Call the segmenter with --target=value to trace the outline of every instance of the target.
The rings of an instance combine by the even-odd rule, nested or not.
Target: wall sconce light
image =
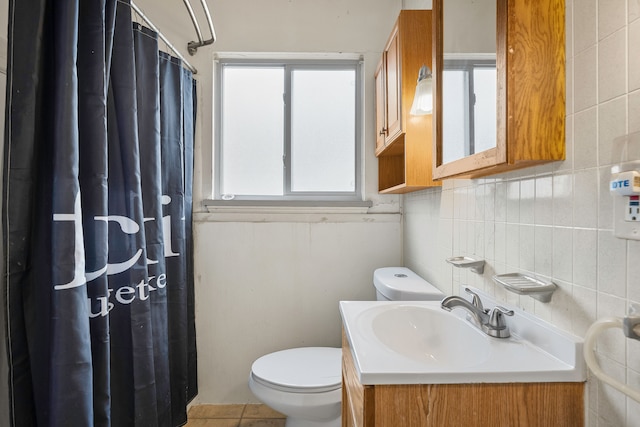
[[[433,102],[432,98],[433,94],[432,87],[432,71],[424,64],[420,69],[413,103],[410,112],[411,115],[427,115],[432,114]]]

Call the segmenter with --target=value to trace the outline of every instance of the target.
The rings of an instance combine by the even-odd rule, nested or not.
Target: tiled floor
[[[284,427],[285,423],[285,416],[262,404],[233,404],[229,405],[196,405],[191,407],[188,412],[188,422],[185,427]]]

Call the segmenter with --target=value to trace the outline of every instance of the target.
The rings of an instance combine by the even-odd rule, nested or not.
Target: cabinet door
[[[385,53],[386,92],[387,116],[387,141],[392,141],[402,132],[401,115],[400,83],[401,84],[399,40],[398,37],[398,27],[396,27],[393,32]]]
[[[376,134],[376,153],[380,151],[384,147],[387,134],[386,118],[387,114],[386,109],[386,87],[384,65],[384,53],[383,56],[377,67],[375,75],[375,94]]]
[[[496,115],[495,146],[454,160],[446,160],[443,153],[453,144],[455,151],[466,148],[458,145],[462,138],[445,138],[443,127],[443,107],[443,75],[445,55],[461,52],[457,32],[461,16],[448,0],[433,0],[434,21],[433,32],[434,93],[435,105],[433,118],[434,130],[433,178],[437,180],[449,178],[476,178],[515,170],[565,159],[565,123],[566,117],[565,94],[565,0],[507,1],[489,1],[495,8],[495,24],[481,27],[496,29],[496,34],[491,33],[489,39],[496,39]]]

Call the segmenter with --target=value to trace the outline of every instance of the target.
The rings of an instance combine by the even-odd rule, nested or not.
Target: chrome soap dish
[[[542,302],[550,302],[553,293],[558,286],[552,282],[545,282],[535,278],[518,273],[511,273],[509,274],[494,275],[493,279],[495,282],[500,284],[510,291],[520,295],[527,295]]]
[[[446,261],[456,267],[463,268],[470,268],[474,272],[479,274],[483,274],[484,268],[485,260],[464,256],[459,256],[455,257],[447,258]]]

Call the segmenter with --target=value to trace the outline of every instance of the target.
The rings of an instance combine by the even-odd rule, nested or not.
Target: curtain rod
[[[188,62],[180,53],[169,41],[158,29],[152,22],[132,0],[130,4],[132,8],[149,26],[152,30],[156,32],[166,45],[182,60],[184,65],[194,74],[197,74],[197,69]]]
[[[199,26],[189,0],[183,0],[186,8],[187,8],[198,37],[198,42],[192,41],[188,43],[188,50],[190,55],[194,55],[199,47],[205,46],[214,43],[216,39],[215,29],[213,23],[207,4],[205,0],[200,0],[202,8],[205,14],[207,21],[208,26],[211,34],[211,38],[207,40],[203,40],[202,33]]]

